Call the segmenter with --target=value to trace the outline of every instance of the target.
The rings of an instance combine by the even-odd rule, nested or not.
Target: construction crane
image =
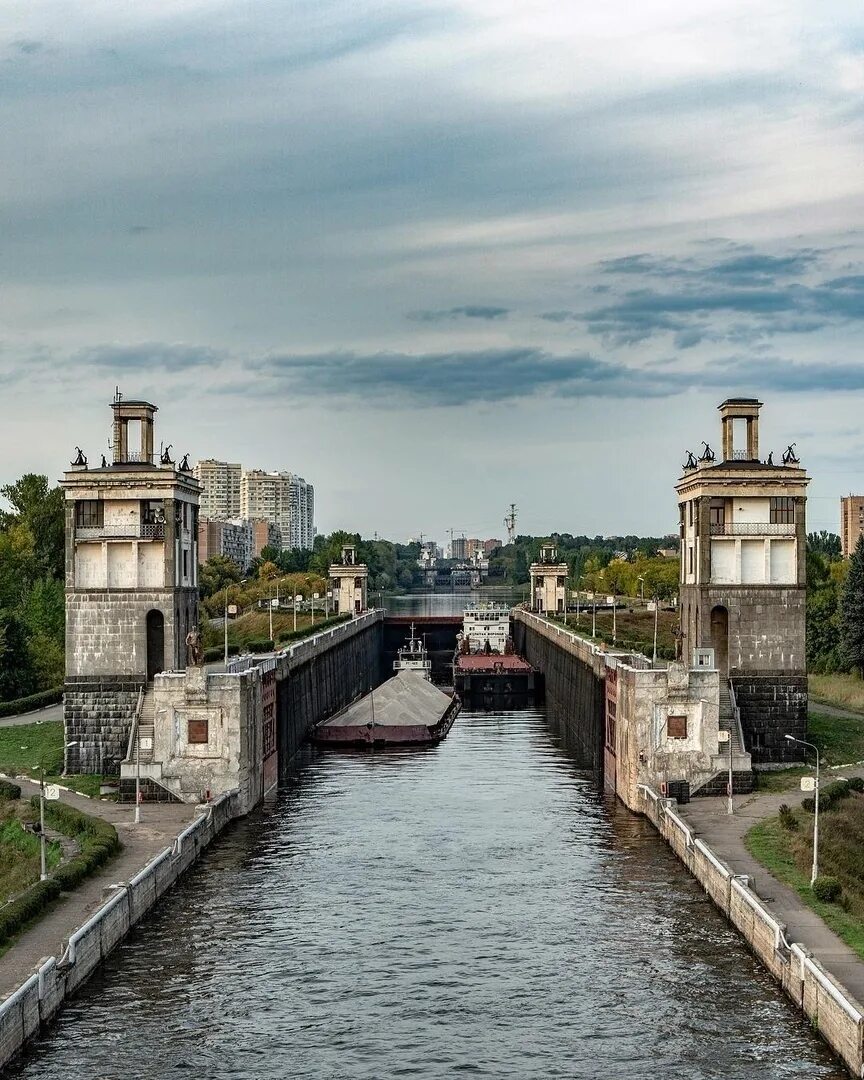
[[[503,524],[507,530],[507,543],[512,544],[515,539],[515,529],[517,513],[517,507],[511,502],[509,513],[505,516]]]

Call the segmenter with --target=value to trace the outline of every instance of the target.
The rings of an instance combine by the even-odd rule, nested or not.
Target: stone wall
[[[177,836],[172,846],[159,854],[127,883],[113,887],[106,902],[78,929],[70,936],[60,955],[45,957],[20,987],[0,1003],[0,1070],[4,1067],[30,1039],[52,1020],[66,999],[80,987],[127,934],[196,860],[200,854],[238,813],[238,792],[230,792],[216,800]]]
[[[113,775],[119,772],[120,761],[125,757],[140,690],[145,686],[145,676],[139,675],[89,676],[73,676],[66,679],[64,705],[64,720],[65,742],[78,744],[66,748],[65,770],[67,774],[90,773]]]
[[[864,1008],[811,954],[803,943],[788,943],[785,926],[770,913],[745,876],[735,875],[691,829],[675,810],[671,801],[662,798],[647,785],[639,788],[640,810],[649,819],[720,910],[736,928],[755,955],[828,1044],[841,1058],[852,1075],[858,1077],[864,1075]]]
[[[755,763],[789,764],[802,761],[801,747],[783,738],[788,733],[799,739],[806,740],[808,712],[808,690],[806,674],[792,675],[778,672],[761,675],[745,674],[733,678],[736,697],[739,706],[745,740]]]

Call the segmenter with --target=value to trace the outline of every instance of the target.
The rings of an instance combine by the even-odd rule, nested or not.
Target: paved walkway
[[[808,704],[808,712],[835,717],[857,719],[864,719],[864,715],[860,712],[823,703],[810,697]]]
[[[781,793],[743,795],[734,797],[734,815],[727,815],[727,797],[697,798],[677,811],[692,828],[735,873],[748,875],[752,887],[779,921],[787,926],[787,941],[797,942],[809,949],[833,976],[846,987],[860,1002],[864,1004],[864,961],[831,930],[816,913],[806,906],[796,893],[773,877],[746,849],[743,838],[747,831],[761,820],[776,815],[781,804],[797,805],[806,795],[795,789]],[[848,769],[842,775],[861,775],[861,769]]]
[[[42,957],[60,954],[63,943],[102,903],[111,885],[127,881],[153,857],[172,843],[175,836],[195,815],[194,806],[177,804],[144,804],[141,808],[141,824],[134,825],[134,805],[85,798],[72,792],[61,792],[61,800],[89,814],[107,819],[114,824],[124,846],[122,851],[105,867],[84,882],[72,893],[62,898],[0,957],[0,998],[5,997],[29,976]],[[39,785],[16,779],[22,790],[22,797],[38,793]]]
[[[63,722],[63,704],[56,704],[42,709],[18,715],[0,718],[0,727],[16,726],[48,722]]]

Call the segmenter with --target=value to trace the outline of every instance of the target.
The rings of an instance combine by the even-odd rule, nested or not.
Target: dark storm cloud
[[[780,334],[811,334],[833,324],[864,319],[864,275],[851,274],[818,282],[794,280],[812,272],[826,253],[812,249],[803,249],[782,255],[748,252],[713,261],[664,258],[640,254],[600,263],[601,271],[630,282],[634,276],[644,276],[646,286],[612,294],[607,304],[584,312],[580,316],[589,331],[618,345],[632,345],[660,334],[671,333],[678,349],[689,349],[703,341],[749,342]],[[574,313],[559,312],[540,316],[557,321],[573,317]],[[653,286],[656,279],[669,282],[664,289]]]
[[[505,318],[509,313],[509,308],[483,305],[467,305],[440,310],[420,310],[409,312],[406,317],[413,321],[426,322],[434,322],[452,320],[460,318],[477,319],[488,321]]]
[[[72,357],[71,363],[132,372],[156,369],[178,372],[193,368],[218,366],[226,357],[226,353],[207,347],[160,343],[144,343],[135,345],[99,345],[82,349]]]
[[[414,354],[387,352],[366,355],[350,352],[295,356],[276,356],[249,364],[259,381],[250,383],[250,393],[257,394],[278,386],[297,395],[358,397],[366,400],[394,398],[416,405],[451,406],[500,401],[553,392],[559,396],[656,396],[671,392],[670,379],[653,374],[649,377],[639,371],[585,354],[555,355],[533,347],[515,347]],[[672,375],[675,390],[680,386]]]

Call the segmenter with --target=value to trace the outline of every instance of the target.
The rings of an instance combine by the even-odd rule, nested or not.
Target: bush
[[[847,783],[849,790],[853,792],[864,792],[864,777],[855,776],[848,778]]]
[[[248,642],[246,647],[250,653],[257,654],[271,652],[274,648],[274,643],[272,639],[256,639]]]
[[[792,809],[786,804],[781,804],[778,811],[781,826],[788,831],[796,831],[798,828],[798,821]]]
[[[831,804],[849,796],[851,792],[848,783],[844,780],[840,780],[827,784],[824,788],[820,788],[820,808],[824,799]]]
[[[16,715],[36,710],[60,702],[64,689],[60,687],[6,702],[0,702],[0,718]]]
[[[62,803],[45,803],[45,823],[68,836],[75,837],[81,851],[67,863],[60,866],[48,880],[37,882],[16,899],[0,908],[0,945],[18,932],[32,919],[39,915],[61,892],[73,889],[120,850],[120,843],[115,827],[108,822],[86,814]],[[34,796],[30,803],[38,810],[40,796]]]
[[[350,613],[343,613],[331,617],[304,629],[281,631],[277,636],[276,641],[280,644],[301,640],[350,620],[352,617]]]
[[[12,801],[20,799],[21,793],[21,788],[17,784],[4,780],[0,780],[0,801]]]
[[[817,899],[826,903],[831,903],[835,902],[840,898],[842,891],[842,886],[839,880],[835,877],[826,875],[817,877],[813,885],[813,892]]]
[[[815,797],[805,797],[801,803],[802,809],[806,812],[811,814],[815,813]],[[825,810],[829,808],[831,800],[823,794],[820,794],[820,809]]]
[[[224,646],[207,648],[203,653],[203,662],[208,663],[218,661],[224,659]],[[239,646],[235,645],[229,645],[228,650],[228,656],[235,656],[239,654]]]

